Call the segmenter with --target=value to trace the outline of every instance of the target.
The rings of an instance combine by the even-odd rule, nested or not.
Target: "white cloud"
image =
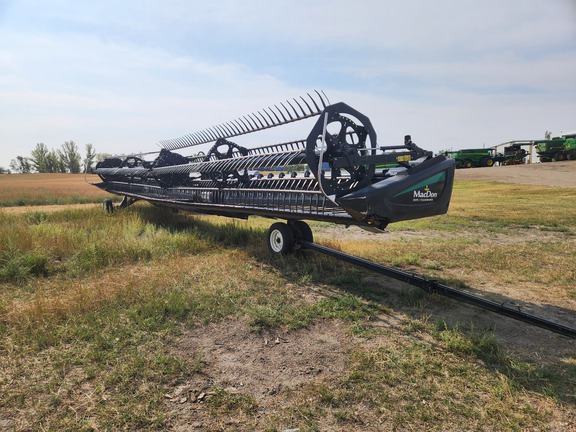
[[[347,1],[262,0],[197,2],[177,1],[72,2],[68,0],[50,2],[22,0],[0,12],[0,167],[19,154],[28,154],[38,141],[54,147],[71,138],[82,145],[91,141],[98,150],[112,153],[154,149],[158,140],[186,134],[300,94],[315,88],[325,88],[333,103],[343,99],[372,118],[382,140],[396,141],[412,131],[416,141],[435,150],[485,142],[491,145],[517,137],[539,136],[547,129],[574,129],[576,81],[576,5],[570,0],[457,1],[453,0],[391,2],[371,0]],[[281,130],[273,137],[283,141]]]

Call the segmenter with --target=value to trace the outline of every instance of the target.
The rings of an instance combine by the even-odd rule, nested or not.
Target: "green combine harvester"
[[[495,162],[491,149],[486,149],[483,148],[479,149],[464,149],[452,152],[447,152],[447,156],[455,161],[456,168],[488,167],[494,166]]]
[[[555,138],[544,140],[539,140],[534,142],[535,150],[539,157],[541,162],[560,161],[574,159],[576,159],[576,138],[556,137]]]
[[[493,149],[488,149],[484,148],[478,149],[465,149],[449,152],[445,152],[447,156],[455,161],[456,168],[491,167],[498,163],[504,165],[513,165],[525,163],[524,159],[528,156],[528,152],[519,145],[515,144],[504,149],[504,153],[495,153]]]

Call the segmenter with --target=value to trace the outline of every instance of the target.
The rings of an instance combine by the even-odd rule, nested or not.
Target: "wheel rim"
[[[273,251],[277,253],[279,253],[283,251],[284,245],[284,238],[282,234],[279,230],[276,229],[271,232],[270,237],[270,246]]]

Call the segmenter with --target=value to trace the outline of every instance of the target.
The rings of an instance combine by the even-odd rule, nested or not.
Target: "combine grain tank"
[[[303,220],[313,220],[360,226],[375,231],[382,231],[389,223],[443,214],[448,210],[454,177],[454,161],[421,149],[407,135],[399,145],[385,146],[379,144],[375,130],[367,117],[344,103],[329,104],[323,93],[315,92],[228,122],[185,136],[160,142],[162,149],[153,160],[146,160],[150,155],[133,155],[106,159],[98,164],[95,171],[103,181],[95,185],[104,190],[124,197],[119,207],[124,207],[138,200],[144,200],[157,205],[199,213],[244,218],[254,215],[284,220],[273,224],[268,233],[269,249],[275,253],[285,254],[292,251],[298,239],[312,241],[312,230]],[[252,137],[256,132],[307,119],[314,122],[306,138],[261,146],[240,145],[239,139]],[[210,147],[205,155],[183,156],[178,151],[201,144]]]

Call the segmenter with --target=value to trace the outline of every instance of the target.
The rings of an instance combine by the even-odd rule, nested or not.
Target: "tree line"
[[[77,144],[73,141],[67,141],[62,144],[60,148],[55,150],[49,150],[47,146],[43,143],[38,143],[35,148],[31,153],[29,157],[18,156],[10,162],[9,171],[0,167],[0,174],[13,172],[26,174],[31,172],[46,173],[72,173],[91,172],[93,163],[102,158],[97,155],[95,149],[92,144],[85,144],[85,155],[83,159]]]

